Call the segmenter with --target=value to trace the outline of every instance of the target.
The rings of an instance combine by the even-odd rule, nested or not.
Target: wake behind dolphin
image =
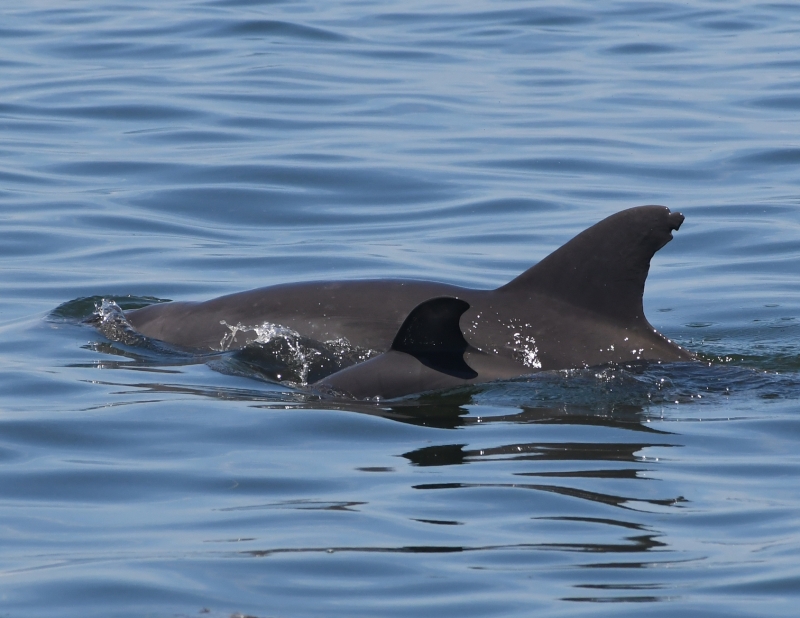
[[[590,227],[507,284],[493,290],[477,290],[428,281],[379,280],[316,282],[279,285],[233,294],[202,302],[175,302],[153,305],[127,312],[128,321],[139,333],[180,347],[207,349],[236,349],[249,343],[247,328],[232,328],[228,325],[278,324],[314,341],[346,340],[356,347],[385,353],[348,370],[347,380],[335,374],[321,381],[350,384],[350,395],[360,398],[397,396],[454,386],[453,380],[470,383],[506,378],[547,370],[576,368],[637,361],[690,361],[692,355],[657,332],[644,317],[642,298],[652,256],[672,239],[672,232],[680,227],[685,217],[662,206],[643,206],[619,212]],[[405,328],[429,340],[427,352],[415,348],[409,352],[398,339]],[[450,350],[434,361],[436,345]],[[460,367],[461,375],[452,373],[455,366]],[[417,377],[409,382],[409,370]],[[407,375],[393,381],[391,375]]]

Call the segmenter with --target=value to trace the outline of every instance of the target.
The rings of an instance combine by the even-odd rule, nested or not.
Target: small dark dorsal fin
[[[424,365],[448,375],[470,380],[478,375],[464,360],[463,355],[469,346],[463,335],[459,324],[460,316],[471,307],[466,301],[450,297],[438,297],[426,301],[413,308],[399,329],[391,346],[391,350],[402,352],[412,355]]]
[[[684,219],[681,213],[672,213],[665,206],[642,206],[620,212],[603,220],[581,233],[528,270],[497,291],[517,293],[538,293],[548,295],[624,323],[645,321],[642,299],[651,259],[654,254],[672,239],[671,231],[679,229]]]

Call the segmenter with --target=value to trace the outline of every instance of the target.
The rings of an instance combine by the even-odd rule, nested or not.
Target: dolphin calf
[[[125,313],[131,325],[143,335],[183,347],[223,350],[240,348],[257,337],[257,331],[263,324],[280,325],[311,339],[324,342],[344,338],[353,346],[383,352],[390,351],[402,324],[422,302],[440,297],[463,300],[470,306],[460,316],[460,333],[479,361],[516,365],[522,372],[583,367],[640,360],[669,362],[693,359],[692,354],[667,339],[648,323],[641,303],[652,256],[670,240],[685,218],[663,206],[643,206],[618,212],[587,229],[511,281],[494,290],[477,290],[429,281],[365,280],[284,284],[237,293],[202,302],[173,302],[153,305]]]
[[[440,297],[425,301],[413,309],[401,326],[388,351],[366,361],[343,369],[311,385],[315,390],[356,399],[390,399],[429,391],[450,389],[459,386],[513,378],[536,371],[512,360],[485,353],[470,346],[462,334],[458,319],[471,307],[464,300],[448,297]]]

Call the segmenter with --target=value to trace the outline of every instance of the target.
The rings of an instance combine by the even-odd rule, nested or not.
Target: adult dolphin
[[[148,306],[125,314],[133,327],[147,336],[186,348],[235,349],[256,338],[255,329],[264,323],[279,324],[320,342],[345,337],[353,346],[386,352],[405,319],[418,304],[438,296],[465,300],[471,307],[461,317],[461,329],[469,345],[504,362],[512,361],[528,369],[563,369],[644,360],[672,362],[692,359],[691,354],[659,334],[644,317],[642,298],[652,256],[670,240],[685,218],[663,206],[643,206],[621,211],[590,227],[510,282],[494,290],[477,290],[428,281],[372,280],[284,284],[228,295],[204,302],[174,302]]]

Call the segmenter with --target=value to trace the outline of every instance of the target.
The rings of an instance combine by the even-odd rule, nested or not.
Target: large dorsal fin
[[[655,253],[672,239],[672,231],[679,228],[685,218],[679,213],[672,213],[665,206],[643,206],[619,212],[603,220],[581,233],[528,270],[498,290],[502,292],[523,293],[539,293],[552,296],[576,306],[598,313],[614,320],[626,322],[644,320],[642,297],[651,259]]]
[[[438,371],[460,378],[469,379],[476,377],[477,373],[464,361],[463,355],[469,346],[460,329],[459,321],[461,316],[470,306],[466,301],[450,297],[440,297],[428,300],[415,307],[409,314],[399,329],[391,346],[391,350],[407,353],[415,357],[423,364]]]

